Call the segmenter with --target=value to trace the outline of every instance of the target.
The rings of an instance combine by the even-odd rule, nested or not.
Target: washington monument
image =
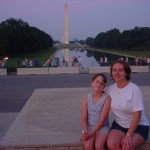
[[[64,27],[64,43],[67,44],[69,43],[69,37],[68,24],[68,5],[66,1],[65,6],[65,20],[64,24],[65,22]]]
[[[69,44],[69,36],[68,21],[68,5],[66,1],[65,6],[65,12],[64,27],[64,36],[63,43],[65,44]],[[64,54],[65,62],[65,66],[68,67],[69,65],[69,49],[67,48],[65,49],[64,50]]]

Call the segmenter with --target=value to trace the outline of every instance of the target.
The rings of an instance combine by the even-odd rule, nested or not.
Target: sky
[[[31,26],[33,26],[47,33],[55,40],[61,41],[63,37],[64,33],[64,16],[65,4],[67,1],[68,5],[69,29],[69,40],[72,40],[76,39],[81,40],[86,40],[87,37],[91,37],[95,38],[95,36],[102,32],[106,32],[112,29],[116,28],[120,30],[120,32],[127,30],[134,29],[134,27],[150,27],[150,0],[0,0],[0,22],[5,21],[10,18],[21,19],[26,22]]]

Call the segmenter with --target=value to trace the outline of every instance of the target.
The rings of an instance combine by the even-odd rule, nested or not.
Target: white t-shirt
[[[133,112],[140,111],[142,110],[141,118],[139,122],[139,125],[149,125],[149,122],[145,115],[143,109],[144,111],[143,97],[140,88],[136,85],[134,83],[130,82],[126,87],[122,88],[123,89],[118,88],[116,83],[112,85],[107,88],[107,94],[110,95],[111,99],[112,99],[111,104],[111,109],[115,116],[115,121],[121,126],[125,128],[129,128],[132,120],[133,120]]]

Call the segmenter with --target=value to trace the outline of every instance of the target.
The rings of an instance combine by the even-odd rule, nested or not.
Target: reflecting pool
[[[97,51],[81,49],[61,49],[57,51],[54,57],[58,57],[59,58],[60,66],[63,66],[63,61],[64,59],[67,60],[69,68],[70,67],[72,66],[72,62],[74,57],[79,58],[79,55],[81,58],[81,63],[83,68],[88,68],[94,66],[94,67],[103,66],[108,66],[114,61],[118,59],[122,59],[126,60],[127,58],[127,57],[119,55],[111,54]],[[128,57],[128,61],[130,65],[135,65],[135,58]],[[146,63],[144,62],[139,60],[139,64],[137,65],[143,65]],[[105,59],[106,57],[106,61],[105,63]]]

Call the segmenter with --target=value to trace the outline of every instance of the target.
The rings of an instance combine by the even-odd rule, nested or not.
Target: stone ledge
[[[7,75],[7,69],[5,68],[0,68],[0,75]]]
[[[105,73],[110,73],[110,66],[105,67],[107,66],[103,67],[105,66],[101,67],[89,67],[89,73],[98,73],[102,72]]]
[[[12,145],[4,146],[0,146],[0,150],[84,150],[83,147],[83,145],[81,144],[62,144],[60,145],[16,145],[18,146]],[[137,150],[150,150],[150,140],[148,141],[140,148]]]
[[[48,67],[50,68],[45,67],[41,68],[43,67],[39,68],[17,68],[17,75],[21,75],[36,74],[60,74],[64,73],[69,74],[78,74],[79,72],[79,68],[77,67]]]
[[[0,146],[0,150],[83,150],[83,145],[81,144],[68,144],[70,145],[66,144],[62,144],[64,145],[19,145],[15,146],[15,145],[10,146],[12,145],[8,146]]]
[[[110,66],[101,66],[103,67],[99,66],[101,67],[89,67],[89,73],[97,73],[101,72],[110,73]],[[133,72],[148,72],[148,66],[131,66],[132,73]]]

